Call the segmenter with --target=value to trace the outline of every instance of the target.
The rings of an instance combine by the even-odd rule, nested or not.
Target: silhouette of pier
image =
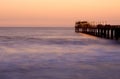
[[[79,21],[75,23],[75,32],[78,33],[84,33],[96,36],[109,39],[114,39],[119,40],[120,38],[120,25],[112,25],[104,24],[106,25],[102,24],[92,25],[92,24],[86,21]]]

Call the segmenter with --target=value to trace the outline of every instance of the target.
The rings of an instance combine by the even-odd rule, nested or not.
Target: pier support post
[[[117,26],[115,29],[115,39],[118,40],[119,38],[119,30]]]
[[[114,37],[114,29],[111,29],[111,39],[115,38]]]

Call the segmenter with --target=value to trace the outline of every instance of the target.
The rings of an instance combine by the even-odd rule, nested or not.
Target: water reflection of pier
[[[114,39],[118,40],[120,37],[120,25],[110,25],[104,24],[106,25],[101,24],[93,25],[86,21],[78,21],[80,22],[76,22],[75,27],[75,32],[78,33],[79,33],[79,32],[88,34],[96,36],[110,39]]]

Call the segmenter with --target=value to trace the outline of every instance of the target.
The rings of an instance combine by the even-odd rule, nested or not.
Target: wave
[[[120,41],[107,40],[103,39],[95,38],[84,38],[81,36],[82,37],[67,36],[68,37],[64,36],[48,36],[50,37],[46,36],[37,37],[23,36],[0,36],[0,44],[7,43],[27,43],[31,44],[32,43],[43,44],[52,45],[53,44],[64,45],[68,44],[66,45],[93,45],[91,44],[100,45],[120,45]]]

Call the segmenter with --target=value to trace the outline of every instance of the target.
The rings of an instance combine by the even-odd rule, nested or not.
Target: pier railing
[[[101,24],[93,25],[91,24],[86,21],[80,21],[82,22],[78,21],[80,22],[76,22],[75,27],[75,32],[77,33],[81,33],[79,32],[84,33],[96,36],[109,39],[114,39],[119,40],[120,38],[120,25],[106,25],[108,24],[105,25]]]

